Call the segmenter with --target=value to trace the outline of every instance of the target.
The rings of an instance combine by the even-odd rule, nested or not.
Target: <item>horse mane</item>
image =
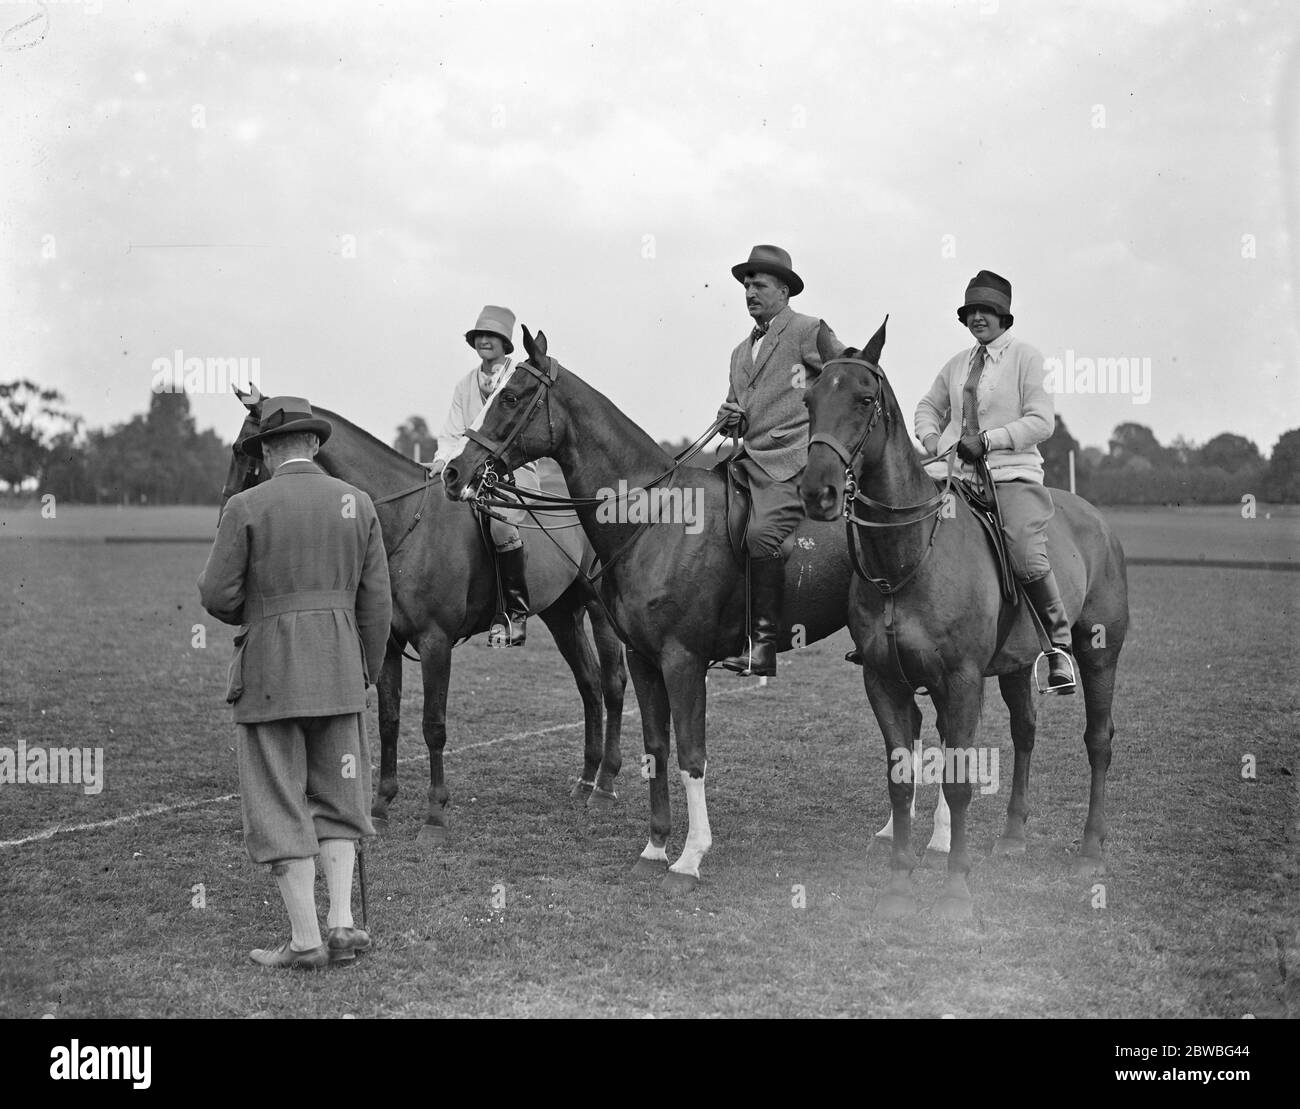
[[[313,410],[333,424],[344,426],[363,440],[393,458],[406,464],[413,471],[424,471],[424,467],[406,456],[347,418],[322,406],[313,404]]]
[[[644,442],[644,445],[654,452],[666,464],[674,461],[668,453],[633,419],[586,379],[571,371],[556,359],[547,355],[558,373],[566,374],[575,382],[588,389],[608,405],[615,414],[623,419],[635,435],[639,435]]]

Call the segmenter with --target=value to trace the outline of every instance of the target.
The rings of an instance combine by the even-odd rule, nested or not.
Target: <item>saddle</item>
[[[748,569],[748,555],[746,541],[749,528],[752,501],[747,482],[741,470],[736,464],[737,459],[734,455],[715,464],[714,471],[723,477],[725,489],[725,510],[726,530],[733,558],[738,567]],[[797,535],[792,531],[782,544],[782,555],[787,561],[793,550]]]
[[[1009,559],[995,485],[985,464],[981,460],[979,471],[982,488],[963,480],[955,480],[952,485],[962,497],[975,519],[981,524],[990,543],[998,570],[998,577],[1001,595],[1006,603],[1014,605],[1018,599],[1017,582]]]

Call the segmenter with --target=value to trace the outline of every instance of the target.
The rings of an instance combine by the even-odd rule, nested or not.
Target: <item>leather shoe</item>
[[[371,949],[373,943],[367,931],[361,929],[345,927],[338,927],[329,930],[327,939],[328,955],[331,964],[335,964],[354,961],[356,955],[368,953]]]
[[[312,970],[324,968],[330,962],[330,954],[325,944],[303,951],[294,950],[291,946],[291,941],[286,941],[276,949],[255,949],[250,952],[250,959],[262,966],[273,969],[295,969]]]

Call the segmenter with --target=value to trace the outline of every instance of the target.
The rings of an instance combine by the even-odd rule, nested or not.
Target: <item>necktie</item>
[[[758,342],[767,333],[768,327],[767,323],[761,325],[755,326],[751,334],[751,343]]]
[[[978,433],[980,429],[978,417],[977,387],[983,370],[987,354],[985,345],[980,344],[972,361],[972,366],[963,388],[962,416],[963,420],[963,433]]]

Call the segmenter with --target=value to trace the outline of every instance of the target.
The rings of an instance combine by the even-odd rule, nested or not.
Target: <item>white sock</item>
[[[292,932],[291,946],[298,951],[313,949],[320,946],[322,942],[316,910],[315,897],[315,864],[312,858],[294,858],[280,861],[273,865],[272,871],[289,915]]]
[[[350,839],[329,839],[320,842],[320,857],[329,893],[328,927],[332,929],[338,927],[351,928],[354,924],[351,905],[353,870],[355,855],[355,842]]]

